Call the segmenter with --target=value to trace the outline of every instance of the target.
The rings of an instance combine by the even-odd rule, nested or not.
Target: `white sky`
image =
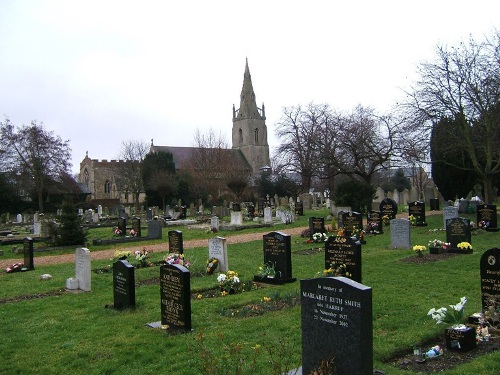
[[[71,141],[73,172],[77,172],[86,150],[93,159],[116,159],[122,141],[136,139],[149,142],[153,137],[155,145],[192,146],[196,129],[221,131],[230,144],[233,103],[238,108],[246,57],[248,61],[258,106],[265,102],[270,147],[277,147],[274,124],[280,119],[283,107],[325,102],[335,109],[348,111],[360,104],[386,113],[403,95],[402,89],[414,82],[417,63],[434,58],[436,44],[456,45],[471,35],[479,41],[499,27],[500,1],[422,0],[417,2],[380,0],[334,1],[257,0],[249,1],[146,1],[0,0],[0,116],[7,116],[16,125],[29,124],[33,119],[43,123],[46,129]]]

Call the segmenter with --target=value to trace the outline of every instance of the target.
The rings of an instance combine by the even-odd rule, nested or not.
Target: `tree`
[[[10,212],[22,209],[23,203],[18,193],[15,181],[6,173],[0,172],[0,212]]]
[[[500,172],[500,148],[498,144],[500,137],[500,129],[496,110],[500,101],[500,32],[496,32],[491,39],[478,42],[471,37],[467,43],[462,43],[457,47],[437,46],[437,56],[435,61],[421,63],[418,70],[419,78],[408,94],[408,100],[406,104],[414,124],[419,124],[421,131],[429,133],[433,124],[444,118],[457,118],[456,127],[451,127],[446,135],[450,148],[457,148],[464,151],[470,161],[469,171],[477,175],[483,186],[485,201],[490,204],[493,200],[493,184]],[[464,168],[462,161],[446,157],[446,165]]]
[[[373,187],[364,180],[348,178],[350,179],[345,179],[337,184],[334,194],[334,199],[337,205],[350,206],[353,211],[362,212],[366,212],[371,209],[371,205],[375,191]]]
[[[400,192],[401,192],[405,189],[410,189],[411,185],[409,179],[405,176],[403,168],[399,168],[391,178],[390,180],[395,189],[396,189]]]
[[[79,245],[83,245],[85,242],[88,234],[81,226],[81,221],[78,216],[76,207],[72,204],[71,198],[67,198],[63,203],[61,207],[62,212],[59,226],[51,225],[50,229],[52,233],[52,240],[55,246]]]
[[[176,196],[178,185],[176,178],[176,167],[171,153],[160,151],[161,152],[148,153],[143,160],[141,170],[143,185],[145,187],[147,203],[150,205],[158,205],[161,203],[164,208],[168,197],[172,198]]]
[[[122,141],[121,149],[119,155],[119,159],[124,160],[126,163],[120,164],[122,182],[123,184],[122,188],[127,195],[129,191],[132,192],[136,209],[139,209],[139,199],[140,195],[144,190],[141,168],[142,162],[149,150],[149,146],[147,142],[135,140]]]
[[[18,175],[20,181],[24,181],[22,188],[28,191],[33,191],[35,197],[38,202],[38,208],[40,212],[44,212],[44,194],[46,194],[46,188],[48,181],[58,179],[60,175],[68,172],[71,166],[71,151],[68,140],[64,141],[53,133],[44,129],[43,124],[38,124],[33,120],[29,126],[23,126],[16,128],[8,118],[2,123],[0,123],[0,150],[2,150],[3,167],[5,171]]]

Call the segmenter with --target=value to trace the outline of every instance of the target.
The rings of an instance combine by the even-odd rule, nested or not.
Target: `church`
[[[270,173],[270,157],[264,104],[258,109],[247,58],[246,62],[242,88],[240,96],[240,105],[237,110],[233,103],[232,116],[232,149],[226,149],[208,150],[195,147],[179,147],[154,145],[152,140],[149,153],[166,152],[171,153],[177,170],[210,169],[209,165],[204,166],[203,162],[209,159],[204,156],[211,151],[216,152],[224,170],[240,176],[248,176],[252,182],[263,173]],[[91,201],[108,207],[119,204],[132,204],[134,200],[127,190],[122,174],[124,163],[138,163],[133,161],[109,160],[90,159],[87,154],[80,164],[79,182],[86,186],[90,193]],[[140,194],[139,200],[144,202],[144,194]],[[215,174],[207,178],[217,178]]]

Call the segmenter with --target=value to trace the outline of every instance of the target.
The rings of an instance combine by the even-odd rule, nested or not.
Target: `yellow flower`
[[[228,293],[226,291],[222,291],[221,293],[222,297],[226,296]]]
[[[197,297],[197,299],[202,299],[202,295],[200,294],[198,294]]]
[[[263,300],[265,302],[271,301],[271,298],[269,297],[263,297],[262,301]]]

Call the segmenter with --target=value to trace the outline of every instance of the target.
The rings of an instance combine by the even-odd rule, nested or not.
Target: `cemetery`
[[[488,221],[490,231],[477,225],[478,214],[419,209],[421,225],[410,225],[408,209],[398,205],[394,214],[392,203],[386,201],[378,210],[362,214],[343,210],[338,222],[327,208],[306,209],[291,223],[273,219],[272,226],[251,227],[235,231],[209,219],[202,225],[160,226],[154,238],[150,238],[147,217],[141,226],[141,242],[89,244],[66,250],[39,252],[32,250],[38,246],[27,234],[20,253],[5,250],[0,259],[0,306],[2,321],[0,349],[9,359],[0,363],[1,373],[162,373],[166,367],[175,374],[209,374],[240,373],[279,374],[383,374],[441,373],[446,374],[498,374],[500,367],[500,268],[499,238],[491,207],[484,207],[480,221]],[[430,308],[450,305],[459,301],[462,314],[459,321],[467,327],[461,330],[450,324],[436,324],[435,315],[429,316]],[[90,237],[112,237],[113,227],[89,229]],[[6,269],[14,262],[22,263],[27,272],[6,273]],[[365,244],[355,234],[355,228],[361,223]],[[30,356],[22,349],[30,338]],[[388,226],[382,223],[383,215],[391,216]],[[106,268],[110,272],[94,272]]]

